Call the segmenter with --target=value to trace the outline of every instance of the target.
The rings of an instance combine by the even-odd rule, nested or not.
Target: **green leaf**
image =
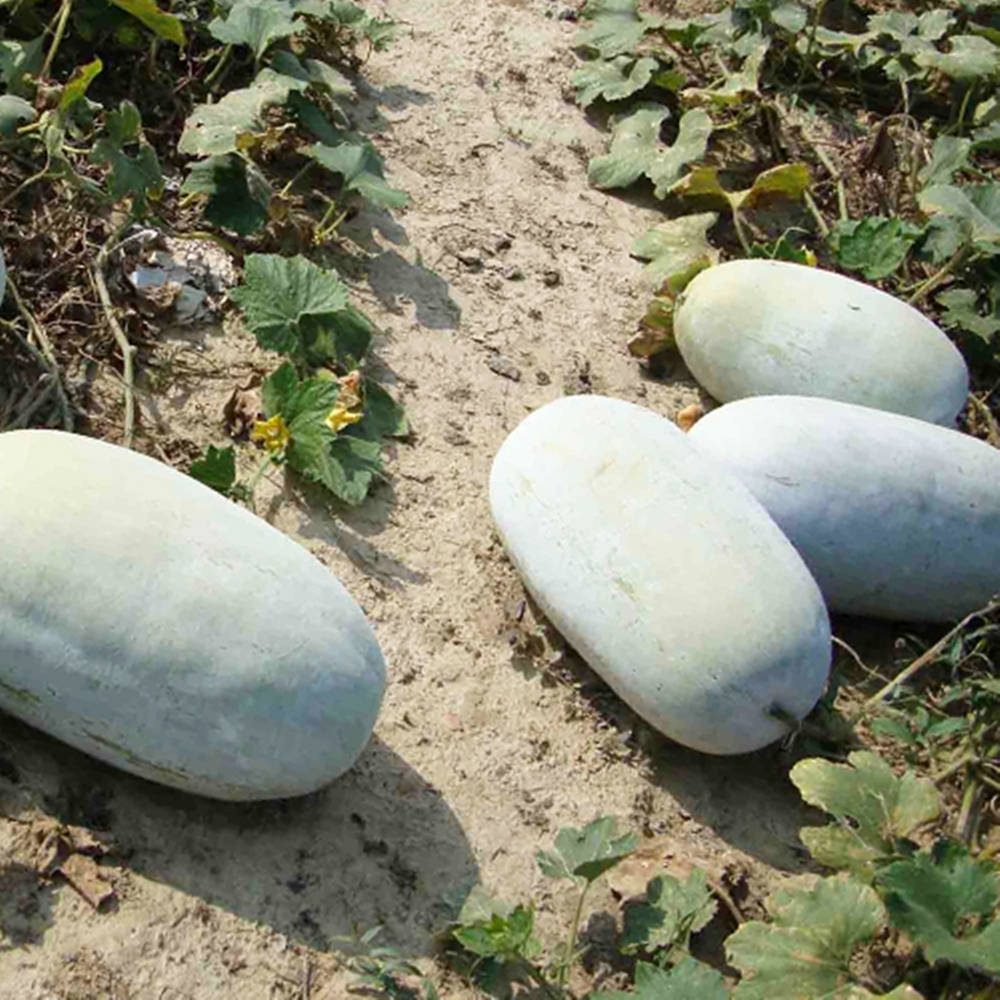
[[[371,44],[375,51],[383,51],[395,37],[398,25],[392,19],[367,17],[361,29],[363,35]]]
[[[885,13],[877,14],[870,17],[867,24],[868,31],[878,35],[887,35],[898,42],[902,42],[917,31],[919,24],[918,16],[908,11],[892,10]]]
[[[0,38],[0,75],[9,94],[20,96],[31,96],[34,91],[34,84],[27,78],[37,76],[43,64],[45,35],[41,36],[26,42]]]
[[[289,362],[285,362],[262,384],[262,402],[266,415],[270,417],[282,413],[291,412],[291,400],[300,384],[293,365]]]
[[[724,82],[720,86],[710,89],[692,88],[684,92],[684,97],[693,101],[708,101],[719,104],[729,105],[737,103],[747,97],[759,96],[759,79],[762,66],[770,46],[770,40],[762,38],[750,51],[738,72],[726,74]]]
[[[972,146],[971,140],[953,136],[940,136],[935,141],[930,162],[918,173],[918,179],[922,186],[950,183],[955,173],[969,166],[969,156]]]
[[[1000,120],[995,120],[973,131],[972,136],[974,147],[976,150],[983,149],[994,151],[1000,150]]]
[[[453,931],[453,937],[469,951],[484,958],[494,958],[504,961],[513,961],[519,958],[530,959],[539,953],[540,945],[532,936],[534,925],[534,912],[532,908],[518,905],[505,915],[495,912],[488,917],[459,927]]]
[[[751,921],[742,925],[725,942],[729,962],[741,971],[742,977],[732,994],[733,1000],[799,1000],[806,997],[845,1000],[872,996],[853,982],[850,970],[851,956],[858,945],[871,939],[885,924],[885,911],[875,892],[869,887],[849,879],[830,878],[819,880],[811,890],[796,888],[779,890],[766,904],[773,923]]]
[[[778,239],[770,243],[756,243],[751,246],[749,257],[753,259],[762,259],[781,260],[815,267],[816,261],[815,255],[810,251],[796,246],[788,237],[788,232],[781,235]]]
[[[638,239],[632,250],[633,255],[649,261],[643,272],[645,282],[657,289],[671,277],[685,272],[693,265],[700,262],[717,263],[719,253],[707,241],[707,232],[718,220],[718,215],[712,212],[687,215],[661,223]]]
[[[108,187],[111,197],[116,201],[131,196],[134,211],[141,211],[148,195],[162,187],[163,177],[156,152],[143,136],[139,111],[132,102],[126,100],[121,102],[118,110],[112,111],[107,115],[105,126],[107,135],[97,140],[92,147],[90,158],[92,162],[109,167]],[[134,144],[138,147],[134,155],[126,154],[125,147]]]
[[[709,138],[712,131],[712,122],[707,113],[700,109],[692,109],[684,114],[679,123],[679,130],[674,145],[656,155],[646,169],[646,174],[654,185],[654,193],[657,198],[664,198],[687,164],[700,159],[705,155]]]
[[[685,165],[704,155],[712,128],[711,118],[701,109],[690,110],[681,118],[677,139],[672,147],[664,147],[659,144],[659,127],[670,112],[660,104],[641,104],[633,113],[615,124],[609,153],[591,160],[588,169],[588,182],[599,188],[626,187],[644,174],[654,183],[656,196],[663,198]]]
[[[1000,886],[995,865],[971,858],[957,843],[936,845],[933,854],[921,852],[908,859],[893,863],[879,873],[878,881],[894,924],[921,946],[929,962],[946,961],[996,974],[1000,973],[1000,919],[989,922],[997,903]]]
[[[185,122],[178,146],[180,152],[198,156],[222,155],[236,151],[246,136],[264,132],[263,114],[269,107],[285,103],[292,88],[289,81],[277,75],[255,82],[249,87],[227,92],[217,103],[198,105]]]
[[[878,280],[893,274],[904,261],[912,245],[923,231],[897,217],[888,218],[873,216],[860,220],[839,220],[830,232],[829,243],[839,265],[849,270],[861,272],[867,280]]]
[[[158,8],[153,0],[109,0],[113,4],[129,13],[157,35],[182,47],[186,44],[185,35],[181,21],[174,16]]]
[[[58,106],[59,112],[67,112],[73,105],[84,97],[91,82],[103,70],[103,63],[98,57],[91,62],[83,66],[76,68],[62,90]]]
[[[1000,71],[1000,48],[985,38],[975,35],[954,35],[949,40],[951,48],[948,53],[942,53],[933,47],[916,55],[918,65],[934,68],[953,79],[965,82],[971,82],[980,78],[989,77]]]
[[[271,191],[266,179],[259,170],[237,155],[231,154],[222,156],[213,156],[193,164],[181,188],[182,193],[202,194],[208,197],[204,213],[206,218],[215,225],[243,236],[249,235],[262,227],[268,219],[268,208],[271,198]]]
[[[938,41],[944,37],[955,20],[954,16],[950,11],[943,9],[932,9],[921,14],[918,19],[918,33],[921,37],[930,41]]]
[[[37,115],[32,105],[22,98],[11,94],[2,94],[0,98],[0,135],[12,135],[22,123],[34,121]]]
[[[364,383],[364,417],[354,428],[353,432],[370,440],[378,440],[384,437],[406,437],[410,432],[410,427],[403,408],[381,385],[367,378]]]
[[[729,995],[724,979],[719,972],[689,956],[685,956],[667,971],[649,963],[638,962],[635,971],[635,990],[628,992],[613,990],[590,994],[588,1000],[725,1000]]]
[[[227,495],[236,481],[235,449],[231,446],[222,449],[209,445],[204,458],[193,461],[188,470],[189,475],[218,492]]]
[[[304,344],[312,362],[318,366],[332,361],[337,368],[347,371],[358,368],[368,349],[377,329],[369,318],[349,304],[345,309],[332,313],[304,317],[300,326]]]
[[[624,929],[618,945],[625,955],[671,948],[677,944],[682,950],[687,948],[690,935],[702,929],[714,916],[717,905],[707,886],[705,872],[695,868],[684,883],[669,875],[656,876],[647,883],[645,902],[631,905],[625,911]]]
[[[801,839],[817,861],[830,867],[848,869],[863,877],[870,878],[876,861],[893,854],[895,840],[906,837],[922,824],[936,817],[940,810],[940,800],[933,783],[908,771],[901,777],[896,777],[887,763],[871,751],[856,751],[849,755],[847,764],[837,764],[817,758],[800,761],[791,770],[790,777],[805,801],[832,814],[839,822],[825,827],[805,827],[800,832]]]
[[[610,150],[607,154],[591,159],[588,169],[588,182],[598,188],[627,187],[644,174],[657,153],[660,125],[671,114],[665,106],[658,104],[642,104],[628,116],[617,121],[613,127]]]
[[[408,202],[408,194],[392,187],[384,179],[381,159],[370,142],[362,140],[351,142],[343,142],[335,146],[316,144],[303,149],[301,153],[315,160],[328,170],[343,175],[345,189],[355,191],[375,207],[388,209],[404,207]]]
[[[358,437],[349,432],[338,435],[331,449],[331,454],[336,464],[337,475],[333,491],[339,498],[352,505],[360,504],[367,494],[374,479],[381,475],[381,447],[379,443]]]
[[[656,19],[640,15],[637,9],[637,0],[589,0],[581,11],[582,17],[593,20],[593,24],[578,35],[574,43],[576,47],[595,50],[605,59],[633,51],[642,39],[646,31],[657,24]]]
[[[275,72],[298,80],[305,84],[317,84],[333,97],[353,97],[355,93],[354,87],[347,78],[332,66],[325,62],[313,59],[301,60],[291,52],[285,49],[279,49],[271,56],[270,63]]]
[[[496,915],[506,918],[513,912],[514,906],[493,896],[482,885],[476,885],[471,890],[463,903],[456,922],[461,925],[469,925],[481,922],[487,922]]]
[[[267,416],[281,415],[288,427],[290,440],[286,453],[288,464],[306,477],[321,484],[342,500],[350,504],[361,503],[369,491],[372,481],[381,471],[380,442],[368,440],[346,433],[336,434],[325,422],[338,397],[341,388],[335,380],[318,377],[298,381],[293,364],[285,362],[262,386],[262,396]]]
[[[645,87],[651,80],[658,64],[654,58],[644,57],[636,60],[629,56],[620,56],[610,61],[592,60],[571,75],[571,83],[577,90],[577,102],[583,108],[588,108],[598,97],[608,101],[620,100],[628,97]]]
[[[994,183],[964,185],[960,188],[952,185],[937,184],[923,189],[918,195],[918,205],[927,214],[940,214],[960,220],[968,224],[971,241],[986,252],[993,253],[1000,247],[1000,184]]]
[[[208,31],[217,39],[228,44],[247,45],[253,50],[255,59],[259,61],[267,49],[274,41],[294,34],[299,27],[294,18],[294,11],[288,3],[281,0],[236,0],[229,9],[225,20],[217,17],[208,24]]]
[[[269,254],[252,254],[246,259],[243,282],[230,292],[230,298],[244,310],[246,327],[254,334],[262,347],[286,353],[294,353],[304,348],[300,323],[304,317],[335,313],[347,307],[348,290],[332,271],[324,270],[300,255],[292,258]]]
[[[805,7],[790,0],[785,0],[774,5],[770,11],[770,18],[772,22],[794,36],[804,29],[808,21],[808,13]]]
[[[615,821],[613,817],[607,816],[597,818],[582,829],[562,828],[555,838],[555,852],[539,851],[536,856],[540,868],[547,876],[557,878],[582,878],[589,884],[635,850],[638,844],[638,837],[634,832],[615,838]]]
[[[978,337],[987,344],[991,343],[1000,331],[1000,318],[995,313],[983,315],[979,308],[980,297],[976,291],[967,287],[955,287],[947,290],[937,295],[936,301],[944,310],[940,320],[941,324],[947,328],[958,328]]]

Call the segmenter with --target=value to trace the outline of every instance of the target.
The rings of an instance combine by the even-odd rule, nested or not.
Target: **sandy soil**
[[[358,510],[333,509],[315,492],[273,481],[260,513],[305,545],[340,578],[372,618],[392,676],[374,740],[351,772],[325,791],[301,800],[242,807],[198,800],[113,771],[5,718],[2,731],[0,918],[10,937],[0,948],[0,996],[20,998],[182,1000],[341,997],[350,979],[335,958],[336,937],[384,923],[384,940],[429,969],[435,934],[449,919],[449,901],[480,880],[510,899],[538,900],[542,935],[553,939],[566,922],[570,896],[538,873],[533,856],[559,829],[609,812],[647,836],[643,855],[593,898],[595,935],[659,863],[704,866],[750,917],[772,882],[803,867],[795,833],[804,820],[780,747],[740,759],[713,759],[686,751],[650,732],[544,628],[537,627],[491,525],[484,493],[490,462],[503,438],[527,412],[564,393],[595,392],[639,402],[669,416],[699,395],[682,373],[659,382],[647,379],[623,349],[644,304],[630,245],[658,217],[652,207],[588,189],[585,159],[603,148],[605,135],[565,98],[575,25],[560,17],[566,5],[548,0],[389,0],[384,7],[404,25],[398,43],[369,62],[359,116],[380,138],[394,180],[412,194],[412,207],[397,218],[359,218],[348,232],[367,251],[356,281],[358,301],[384,329],[377,360],[408,410],[416,434],[388,455],[391,478]],[[230,325],[193,339],[164,339],[154,394],[144,398],[143,419],[179,460],[208,442],[224,443],[221,409],[232,388],[263,361],[248,336]],[[60,876],[40,877],[59,838],[98,859],[82,866],[115,895],[96,910]],[[435,971],[445,997],[467,996],[457,983]]]

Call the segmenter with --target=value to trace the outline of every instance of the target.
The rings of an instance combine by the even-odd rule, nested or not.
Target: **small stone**
[[[535,373],[536,383],[543,386],[551,384],[551,377],[547,372],[539,370]]]
[[[510,266],[504,270],[503,275],[507,280],[515,281],[524,279],[524,272],[520,267],[514,266]]]
[[[572,22],[576,22],[579,16],[579,12],[572,8],[567,7],[562,9],[556,14],[557,19]]]
[[[559,271],[554,269],[544,271],[542,278],[544,284],[548,287],[555,287],[561,284],[562,279]]]
[[[455,255],[460,262],[471,269],[479,270],[483,267],[484,263],[482,255],[480,251],[476,249],[464,249],[456,252]]]
[[[521,371],[513,362],[510,358],[500,354],[493,354],[487,360],[487,365],[496,374],[514,381],[520,381],[521,377]]]

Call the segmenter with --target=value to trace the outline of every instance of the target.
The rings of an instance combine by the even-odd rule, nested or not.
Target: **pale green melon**
[[[735,260],[706,270],[696,276],[679,297],[673,325],[677,346],[693,376],[721,403],[756,395],[795,395],[818,396],[896,412],[932,422],[953,425],[968,393],[968,372],[960,353],[940,329],[913,307],[869,285],[817,268],[771,260]]]
[[[563,398],[532,413],[509,436],[495,457],[490,480],[491,511],[511,559],[544,612],[597,673],[642,717],[672,739],[709,754],[732,754],[755,750],[781,737],[788,729],[773,716],[773,709],[799,719],[811,709],[824,690],[830,659],[829,620],[818,589],[798,555],[762,507],[734,477],[702,456],[671,422],[650,411],[625,402],[589,395]]]
[[[150,458],[93,439],[52,431],[16,431],[0,435],[0,688],[0,707],[63,741],[116,766],[170,786],[221,799],[244,800],[291,796],[314,791],[351,766],[370,736],[384,691],[385,669],[380,650],[361,610],[331,573],[302,548],[263,521],[199,483]]]

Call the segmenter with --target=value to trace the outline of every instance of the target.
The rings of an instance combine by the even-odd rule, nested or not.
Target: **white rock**
[[[353,763],[370,736],[384,690],[385,670],[380,650],[360,609],[329,571],[286,536],[196,481],[149,458],[93,439],[51,431],[17,431],[0,434],[0,529],[0,707],[99,759],[157,782],[220,799],[245,800],[283,797],[310,792],[333,779]]]
[[[834,401],[800,397],[764,397],[731,403],[705,416],[688,435],[706,455],[725,465],[749,487],[794,544],[813,573],[832,609],[855,614],[900,619],[944,621],[959,617],[985,604],[1000,588],[1000,451],[970,436],[910,418]]]
[[[495,458],[490,481],[490,508],[510,556],[541,608],[596,672],[647,721],[678,742],[711,754],[750,752],[781,737],[788,730],[768,713],[774,705],[799,718],[808,713],[823,691],[830,659],[829,621],[819,591],[799,557],[762,508],[736,479],[704,458],[669,421],[648,410],[620,401],[587,395],[564,398],[539,409],[513,430]]]
[[[736,260],[705,270],[693,279],[679,299],[673,324],[677,346],[693,376],[722,403],[750,396],[787,394],[825,397],[899,413],[950,426],[963,406],[968,392],[968,371],[959,352],[938,327],[911,306],[871,286],[833,273],[793,263],[763,260]]]

